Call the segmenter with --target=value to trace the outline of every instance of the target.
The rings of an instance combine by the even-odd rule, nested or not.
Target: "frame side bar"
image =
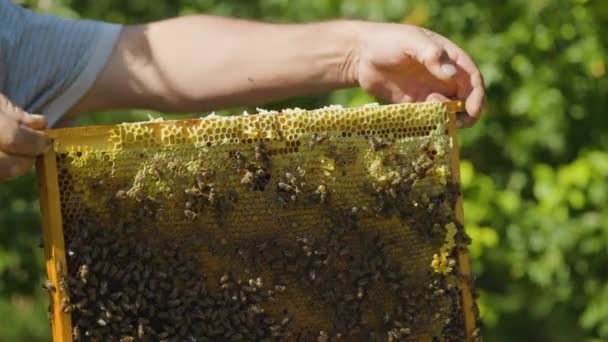
[[[62,298],[67,297],[60,285],[62,276],[67,273],[66,254],[64,244],[63,229],[58,180],[56,154],[53,148],[37,159],[36,167],[40,197],[40,208],[46,267],[49,280],[54,287],[54,291],[50,291],[50,305],[51,325],[53,341],[58,342],[72,342],[72,328],[71,315],[63,312],[61,305]]]
[[[459,286],[461,290],[461,303],[464,313],[465,328],[467,341],[475,341],[476,320],[475,315],[475,306],[473,297],[469,254],[467,249],[463,248],[458,248],[458,256]],[[457,137],[456,114],[461,111],[455,110],[450,110],[449,113],[450,118],[449,123],[449,133],[451,141],[451,153],[450,151],[452,181],[460,187],[459,158],[459,150]],[[460,224],[464,224],[463,201],[461,192],[459,193],[456,200],[455,209],[454,207],[456,221]],[[462,102],[460,106],[462,109]]]

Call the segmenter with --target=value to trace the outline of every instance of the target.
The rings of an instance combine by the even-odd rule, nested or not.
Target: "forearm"
[[[111,59],[94,88],[103,89],[99,96],[85,97],[83,105],[100,109],[137,107],[173,112],[205,111],[225,107],[248,104],[258,104],[289,97],[357,85],[351,62],[357,46],[355,35],[348,22],[341,21],[322,23],[294,25],[271,24],[207,16],[189,16],[144,25],[126,28]]]

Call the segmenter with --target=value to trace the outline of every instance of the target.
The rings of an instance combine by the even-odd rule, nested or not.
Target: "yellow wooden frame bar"
[[[72,342],[72,328],[71,315],[63,312],[61,303],[63,289],[60,283],[63,275],[67,273],[66,254],[64,239],[59,188],[55,151],[51,149],[38,159],[36,165],[40,198],[40,204],[43,240],[47,273],[48,279],[53,286],[50,292],[50,315],[53,341]]]
[[[458,262],[460,275],[461,303],[464,312],[466,335],[468,341],[475,341],[474,332],[476,328],[476,322],[473,293],[470,265],[470,261],[469,254],[467,249],[460,248],[458,251]],[[449,134],[451,138],[451,167],[452,181],[456,184],[460,184],[459,153],[456,122],[456,115],[465,111],[462,102],[455,102],[450,113]],[[454,210],[456,221],[461,224],[464,224],[464,215],[462,194],[458,194]]]

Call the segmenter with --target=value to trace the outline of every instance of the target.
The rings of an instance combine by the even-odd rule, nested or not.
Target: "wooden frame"
[[[49,281],[52,285],[50,293],[50,315],[53,341],[69,342],[73,341],[71,315],[63,312],[62,307],[63,289],[61,285],[62,276],[67,273],[66,254],[64,239],[56,156],[57,150],[51,149],[37,159],[36,167],[40,194],[40,204],[46,268]],[[474,312],[474,301],[472,293],[469,255],[466,249],[458,249],[459,259],[460,287],[462,291],[461,304],[463,308],[467,340],[475,341],[476,319]],[[92,126],[90,127],[51,129],[46,131],[50,137],[83,144],[96,145],[105,143],[104,139],[113,126]],[[455,184],[460,184],[459,165],[459,154],[457,140],[456,115],[464,111],[462,102],[455,101],[446,103],[450,115],[449,134],[451,138],[451,159],[452,179]],[[456,221],[463,224],[463,214],[462,195],[458,195],[455,210]],[[161,121],[148,123],[152,125],[161,125],[166,122]],[[198,123],[198,118],[193,120],[188,120],[193,124]]]

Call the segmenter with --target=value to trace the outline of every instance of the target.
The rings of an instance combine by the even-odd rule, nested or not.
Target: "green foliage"
[[[608,2],[596,0],[507,0],[503,2],[431,0],[267,0],[243,1],[231,0],[133,1],[111,0],[56,0],[52,1],[28,1],[33,8],[70,17],[82,17],[126,23],[144,22],[180,14],[205,13],[286,22],[316,20],[344,17],[412,23],[427,26],[453,39],[468,51],[480,66],[486,82],[488,99],[485,117],[474,128],[460,131],[463,161],[461,165],[467,230],[473,238],[471,252],[479,291],[484,338],[489,341],[592,341],[608,339],[608,143],[608,120],[606,116],[608,83],[605,73],[605,60],[608,37],[600,32],[608,23]],[[43,255],[37,247],[39,236],[37,197],[33,176],[29,176],[0,185],[0,341],[47,341],[46,301],[38,286],[43,276]],[[292,106],[312,108],[329,103],[358,105],[374,100],[359,90],[344,90],[328,95],[296,99],[272,105],[273,108]],[[143,112],[118,112],[113,114],[101,113],[78,120],[80,124],[96,124],[147,118]]]
[[[49,332],[46,311],[48,301],[41,287],[44,275],[43,261],[44,257],[43,251],[39,247],[40,240],[38,192],[34,181],[33,172],[13,181],[0,184],[0,318],[0,341],[19,341],[48,340]]]

